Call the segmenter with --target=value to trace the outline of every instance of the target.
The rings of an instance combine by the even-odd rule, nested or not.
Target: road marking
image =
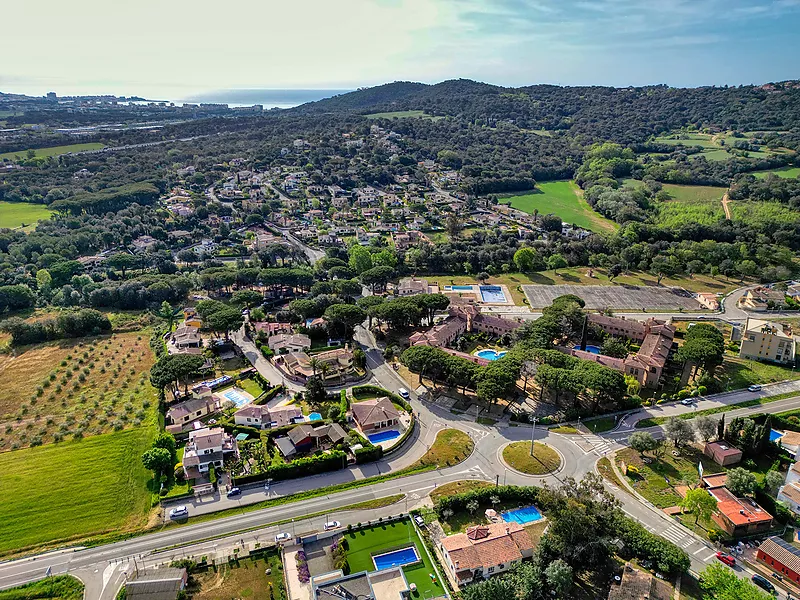
[[[705,547],[702,547],[691,554],[696,555],[706,549]]]
[[[712,558],[716,556],[716,553],[712,553],[703,559],[702,558],[703,562],[707,562]]]

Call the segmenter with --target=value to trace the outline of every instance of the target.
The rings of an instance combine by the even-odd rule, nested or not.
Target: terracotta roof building
[[[383,398],[367,400],[362,402],[354,403],[351,410],[353,418],[359,430],[366,434],[382,429],[395,426],[399,423],[401,414],[388,398],[384,397]]]
[[[730,535],[734,537],[767,531],[771,528],[773,520],[772,516],[752,499],[737,497],[725,487],[709,489],[710,494],[717,500],[717,511],[712,516],[712,520]]]
[[[440,540],[440,548],[449,577],[459,585],[469,583],[478,578],[485,578],[497,573],[504,572],[525,558],[531,557],[535,548],[528,532],[519,524],[514,522],[506,523],[502,522],[471,527],[464,533],[445,537]]]
[[[258,405],[250,403],[235,412],[234,419],[236,424],[265,429],[272,427],[280,427],[292,424],[296,421],[294,420],[302,417],[302,411],[300,407],[291,405],[279,407],[270,408],[265,405]]]
[[[739,463],[742,458],[742,451],[724,442],[717,441],[706,443],[704,449],[704,454],[709,457],[721,466],[727,466]]]

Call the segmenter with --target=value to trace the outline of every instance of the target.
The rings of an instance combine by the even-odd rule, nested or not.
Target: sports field
[[[84,151],[101,149],[105,147],[103,143],[81,143],[75,144],[35,149],[35,157],[41,157],[56,156],[64,154]],[[27,154],[27,150],[16,151],[0,154],[0,162],[4,159],[15,160],[16,157],[25,158]]]
[[[53,211],[48,209],[46,205],[33,203],[0,201],[0,228],[13,228],[32,225],[39,221],[49,219]]]
[[[564,223],[577,225],[582,228],[597,232],[612,231],[618,228],[616,224],[595,212],[581,196],[579,187],[573,181],[557,181],[537,184],[536,190],[502,197],[499,202],[507,204],[518,210],[531,214],[536,210],[539,215],[554,214],[561,218]]]
[[[72,441],[0,453],[0,495],[3,499],[0,509],[0,555],[33,546],[40,546],[57,540],[78,539],[111,531],[122,531],[141,527],[146,520],[150,504],[150,494],[146,485],[152,475],[141,465],[141,455],[150,446],[156,430],[155,425]]]

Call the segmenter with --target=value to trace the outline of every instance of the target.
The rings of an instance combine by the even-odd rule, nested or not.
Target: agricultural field
[[[751,173],[758,178],[766,178],[769,174],[773,174],[779,177],[786,178],[795,178],[800,177],[800,167],[793,167],[787,166],[782,168],[765,171],[759,171]]]
[[[671,200],[658,203],[656,222],[664,227],[675,227],[690,221],[708,225],[715,223],[725,217],[721,201],[726,189],[719,187],[664,184],[662,189],[671,195]]]
[[[46,205],[34,203],[0,201],[0,228],[14,228],[22,226],[27,227],[35,224],[42,220],[50,219],[52,212]]]
[[[152,423],[158,402],[157,391],[150,385],[148,374],[155,358],[149,347],[149,330],[140,331],[78,340],[65,340],[19,348],[15,353],[0,356],[0,371],[4,376],[4,392],[0,398],[0,450],[12,450],[142,426]]]
[[[690,155],[690,160],[701,155],[708,161],[724,161],[734,156],[727,152],[727,148],[732,146],[737,141],[746,141],[754,136],[754,132],[744,132],[742,137],[735,137],[731,131],[724,134],[714,134],[677,132],[654,138],[653,142],[670,145],[683,145],[687,147],[700,146],[704,150],[699,154]],[[751,158],[765,158],[781,151],[761,150],[747,151],[747,156]]]
[[[654,138],[655,143],[671,145],[698,146],[705,148],[719,148],[718,144],[715,143],[711,134],[699,133],[685,133],[680,132]]]
[[[102,149],[106,146],[101,143],[81,143],[44,148],[34,149],[35,157],[42,158],[77,152]],[[0,161],[7,160],[13,161],[19,158],[25,158],[27,155],[27,149],[0,154]]]
[[[386,119],[405,118],[421,118],[434,120],[438,120],[444,117],[439,116],[434,116],[426,114],[423,110],[408,110],[406,111],[383,112],[364,115],[367,118],[372,120],[382,118]]]
[[[151,499],[147,484],[152,474],[141,465],[140,455],[150,446],[158,428],[152,425],[54,444],[0,453],[0,493],[4,500],[0,508],[0,556],[26,548],[40,546],[59,540],[80,539],[109,532],[123,532],[141,528],[146,522]]]
[[[531,214],[535,211],[540,215],[554,214],[561,218],[564,223],[575,224],[582,228],[598,232],[614,231],[617,227],[615,223],[603,217],[594,211],[582,197],[580,189],[573,181],[557,181],[537,184],[536,191],[502,196],[499,202],[507,204],[518,210]]]
[[[663,184],[662,189],[668,193],[674,201],[682,202],[721,201],[726,189],[723,187],[668,184]]]
[[[736,221],[761,223],[770,222],[783,224],[796,222],[800,221],[800,213],[779,202],[735,201],[731,201],[729,205],[732,215],[732,219]]]

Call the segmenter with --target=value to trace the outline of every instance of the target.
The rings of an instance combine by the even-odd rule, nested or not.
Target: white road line
[[[716,556],[716,555],[717,554],[713,553],[708,556],[702,559],[704,561],[702,562],[707,562],[712,558]]]
[[[696,555],[706,549],[705,547],[702,547],[691,554]]]

